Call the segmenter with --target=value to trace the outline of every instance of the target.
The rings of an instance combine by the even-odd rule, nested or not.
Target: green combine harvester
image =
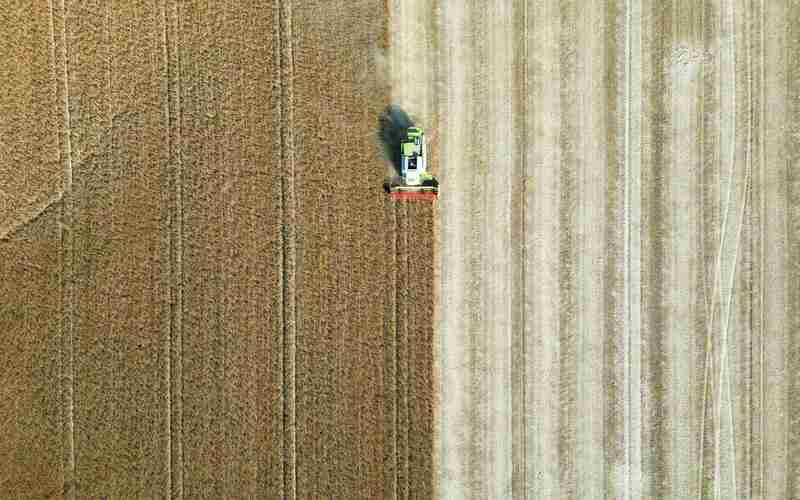
[[[401,164],[399,181],[392,184],[389,189],[389,193],[392,198],[398,200],[436,200],[438,196],[438,180],[427,171],[427,156],[425,138],[422,128],[410,127],[406,131],[405,138],[401,143]]]

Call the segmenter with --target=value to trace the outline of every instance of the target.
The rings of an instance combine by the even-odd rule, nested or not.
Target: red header
[[[433,192],[429,191],[425,192],[393,192],[388,195],[394,200],[401,201],[435,201],[438,197],[438,193]]]

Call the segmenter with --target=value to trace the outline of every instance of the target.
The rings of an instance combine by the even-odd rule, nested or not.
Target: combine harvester
[[[438,180],[427,171],[427,157],[425,137],[421,128],[415,127],[406,128],[405,139],[400,143],[401,153],[400,177],[389,184],[388,189],[389,196],[395,200],[418,200],[435,201],[438,197]]]

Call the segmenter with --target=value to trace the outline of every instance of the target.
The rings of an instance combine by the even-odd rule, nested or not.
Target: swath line
[[[169,249],[170,301],[169,306],[170,310],[168,330],[163,349],[166,353],[165,379],[167,412],[166,413],[166,425],[167,443],[165,452],[167,473],[166,480],[166,494],[172,497],[172,448],[173,444],[172,429],[172,363],[171,348],[175,323],[175,293],[173,275],[174,249],[174,227],[170,220],[169,227]],[[168,130],[166,136],[168,161],[167,166],[168,170],[170,166],[172,143],[171,138],[170,115],[171,87],[170,74],[168,25],[166,0],[161,3],[162,37],[162,51],[166,84],[166,97],[164,105],[164,116]],[[170,178],[170,197],[174,191],[174,180]],[[170,215],[170,219],[174,217],[174,210]]]
[[[178,5],[170,0],[165,0],[162,8],[164,27],[164,51],[167,85],[167,100],[166,104],[168,159],[171,205],[169,242],[170,260],[170,333],[167,349],[167,384],[169,411],[167,415],[169,444],[167,450],[169,474],[168,480],[170,494],[178,498],[183,498],[183,414],[182,401],[183,377],[182,373],[183,305],[183,288],[184,272],[182,260],[183,254],[183,172],[181,152],[181,106],[180,49],[177,39],[179,23]]]
[[[513,279],[511,291],[517,302],[512,301],[512,327],[511,347],[516,354],[512,354],[511,363],[512,390],[511,395],[512,423],[512,498],[524,498],[527,484],[527,445],[528,441],[525,416],[527,411],[526,388],[528,384],[527,369],[527,357],[525,337],[526,325],[526,288],[527,230],[526,226],[527,200],[528,100],[528,0],[521,0],[514,5],[513,12],[519,12],[521,26],[516,28],[516,32],[522,31],[521,41],[522,61],[514,63],[515,80],[518,86],[513,92],[512,113],[515,108],[517,118],[514,124],[517,128],[515,165],[513,166],[512,189],[517,185],[517,204],[511,197],[512,245],[515,238],[519,241],[516,253],[512,250],[511,270]],[[519,221],[514,221],[515,213]]]
[[[765,429],[764,418],[764,405],[765,399],[764,388],[766,375],[764,366],[764,285],[765,281],[764,276],[765,261],[764,248],[764,242],[766,241],[764,217],[766,210],[766,203],[763,186],[765,177],[764,167],[766,162],[765,131],[766,66],[764,29],[765,25],[765,9],[764,0],[760,0],[760,9],[760,90],[759,141],[759,200],[760,204],[759,211],[759,235],[760,239],[759,252],[759,363],[759,438],[761,442],[759,448],[759,497],[764,498],[764,433]]]
[[[295,498],[297,493],[296,450],[296,310],[295,283],[296,264],[295,191],[295,176],[294,147],[292,130],[293,116],[293,88],[292,11],[291,0],[278,0],[279,75],[281,92],[279,111],[280,115],[281,157],[282,265],[282,314],[283,336],[283,391],[284,411],[283,418],[284,440],[284,466],[283,489],[285,498]]]
[[[641,145],[641,76],[640,72],[641,42],[641,0],[629,0],[626,9],[626,55],[625,72],[626,76],[625,159],[625,301],[627,343],[625,365],[626,385],[625,425],[626,449],[624,494],[626,499],[641,497],[641,361],[640,357],[641,335],[640,313],[641,301],[641,262],[641,161],[639,149]],[[631,33],[636,25],[636,34]],[[635,41],[636,50],[632,47]]]

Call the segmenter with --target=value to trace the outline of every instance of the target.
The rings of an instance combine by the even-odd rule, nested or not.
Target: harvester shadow
[[[394,170],[394,176],[399,177],[401,170],[401,143],[405,137],[406,130],[414,125],[413,121],[403,109],[396,105],[390,104],[379,117],[378,122],[378,137],[384,148],[384,152],[386,157],[390,162]]]

